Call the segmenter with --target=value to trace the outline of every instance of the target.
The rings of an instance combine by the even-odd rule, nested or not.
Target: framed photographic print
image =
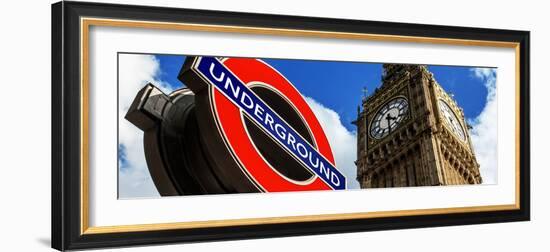
[[[520,31],[318,18],[64,1],[52,5],[52,247],[61,250],[162,243],[335,233],[529,220],[529,31]]]

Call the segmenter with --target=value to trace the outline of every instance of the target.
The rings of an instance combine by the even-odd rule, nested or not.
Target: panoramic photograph
[[[296,59],[244,58],[235,57],[118,53],[118,198],[151,198],[164,196],[333,190],[351,190],[398,187],[439,186],[456,186],[497,184],[497,69],[487,67],[306,60]]]

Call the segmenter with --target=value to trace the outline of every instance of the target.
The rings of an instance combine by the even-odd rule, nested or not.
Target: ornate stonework
[[[462,110],[450,95],[445,92],[425,66],[418,65],[383,64],[382,84],[370,97],[364,98],[355,123],[358,127],[357,148],[357,178],[362,188],[447,185],[466,184],[478,184],[482,181],[470,138]],[[393,101],[398,97],[406,99],[407,103]]]

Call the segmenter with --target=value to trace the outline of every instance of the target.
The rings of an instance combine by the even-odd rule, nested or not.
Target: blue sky
[[[351,122],[357,117],[357,107],[360,103],[364,86],[368,89],[370,94],[376,87],[380,86],[380,77],[382,70],[382,64],[377,63],[298,60],[276,59],[262,59],[283,74],[305,96],[313,98],[320,103],[338,113],[344,126],[350,131],[354,131],[355,127]],[[428,66],[438,82],[448,92],[454,94],[454,98],[464,110],[467,119],[473,119],[479,115],[485,106],[487,94],[487,90],[482,79],[476,78],[472,72],[472,67],[448,66]],[[166,82],[174,89],[181,88],[183,84],[176,78],[186,56],[167,55],[155,55],[160,64],[160,70],[159,79]]]

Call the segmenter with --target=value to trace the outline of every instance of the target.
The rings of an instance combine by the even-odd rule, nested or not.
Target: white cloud
[[[153,83],[164,91],[169,90],[169,85],[157,79],[157,77],[160,72],[158,60],[154,56],[148,55],[126,54],[119,54],[119,144],[124,150],[127,163],[122,164],[119,160],[119,197],[123,198],[144,197],[158,197],[159,195],[154,185],[148,170],[145,158],[143,146],[143,132],[124,118],[126,113],[137,93],[141,88],[149,82]]]
[[[497,150],[497,105],[496,82],[496,69],[490,68],[476,68],[471,70],[474,76],[483,81],[488,91],[486,100],[486,104],[481,113],[474,119],[469,122],[473,128],[470,133],[477,160],[480,165],[480,171],[484,184],[495,184],[497,181],[497,157],[498,159]]]
[[[356,159],[356,133],[348,131],[343,125],[340,120],[340,116],[334,111],[324,106],[310,97],[305,97],[305,99],[313,111],[320,123],[324,131],[327,136],[335,158],[336,166],[346,177],[347,181],[347,189],[359,189],[359,184],[356,179],[356,166],[354,162]]]

